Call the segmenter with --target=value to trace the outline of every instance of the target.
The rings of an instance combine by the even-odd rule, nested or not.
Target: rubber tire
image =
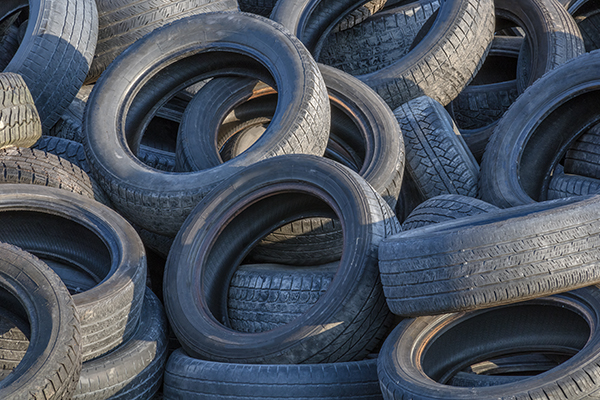
[[[441,104],[430,97],[422,96],[405,103],[393,111],[400,126],[404,139],[406,154],[406,171],[415,183],[422,197],[426,199],[445,194],[458,194],[472,197],[476,197],[478,193],[478,186],[479,166],[461,136],[454,122]]]
[[[92,289],[72,295],[81,318],[81,342],[84,361],[97,357],[111,350],[134,333],[141,309],[146,278],[146,262],[143,244],[132,227],[116,212],[94,200],[60,189],[38,185],[2,184],[0,190],[0,240],[20,247],[41,258],[67,265],[76,272],[85,272],[97,283]]]
[[[563,161],[565,173],[578,175],[598,179],[600,178],[600,124],[596,124],[576,139],[574,143],[569,148],[566,153]]]
[[[351,399],[378,400],[382,398],[377,376],[377,359],[369,359],[360,361],[302,365],[246,365],[206,361],[189,356],[180,348],[171,354],[167,363],[165,374],[164,393],[165,399],[182,399],[197,400],[242,398],[249,399],[337,399]]]
[[[600,196],[583,198],[575,197],[536,203],[440,223],[403,232],[383,240],[379,250],[379,267],[388,305],[395,314],[405,316],[429,315],[477,309],[516,302],[570,290],[600,282],[600,274],[596,270],[596,231],[600,229],[597,217],[600,206]]]
[[[287,155],[264,160],[246,168],[222,183],[208,196],[200,202],[176,236],[166,263],[163,290],[166,311],[176,336],[187,353],[202,359],[228,362],[289,364],[351,361],[365,357],[388,331],[391,318],[381,291],[376,255],[378,244],[385,237],[399,231],[400,227],[390,208],[365,180],[344,166],[321,157],[306,155]],[[266,332],[246,334],[230,329],[227,314],[227,290],[231,276],[253,244],[266,232],[284,223],[288,219],[314,215],[321,216],[337,215],[344,227],[344,253],[334,279],[328,289],[309,311],[287,324]],[[193,282],[201,278],[202,286]]]
[[[73,164],[78,166],[81,170],[87,174],[91,174],[87,161],[84,148],[82,143],[71,140],[65,138],[45,135],[43,135],[31,148],[43,151],[57,156],[63,159],[67,160]]]
[[[88,72],[96,46],[98,30],[98,14],[95,0],[5,0],[0,7],[0,18],[15,10],[29,6],[29,17],[24,38],[17,51],[4,71],[20,74],[26,83],[33,97],[44,131],[48,130],[55,124],[74,98]]]
[[[443,4],[429,34],[411,51],[395,63],[374,72],[356,76],[376,91],[392,109],[416,97],[427,95],[446,105],[458,95],[470,81],[481,65],[487,53],[493,37],[494,15],[494,2],[490,0],[462,0],[449,2]],[[271,15],[272,19],[281,23],[298,36],[316,58],[319,59],[319,46],[315,39],[326,36],[328,19],[322,18],[318,8],[313,8],[314,0],[278,2]],[[453,43],[461,43],[458,50]],[[310,28],[302,30],[301,24]],[[474,40],[463,40],[467,36]],[[342,1],[335,4],[342,7]]]
[[[0,73],[0,149],[11,146],[30,147],[41,137],[42,131],[41,121],[32,97],[27,85],[20,75],[8,72]]]
[[[225,165],[195,173],[177,174],[162,172],[146,167],[136,158],[130,148],[135,148],[144,128],[143,120],[152,115],[151,110],[160,106],[156,101],[166,101],[169,96],[192,83],[218,74],[245,73],[232,67],[231,63],[243,62],[244,68],[255,69],[264,74],[264,67],[249,57],[255,57],[265,63],[281,91],[280,103],[298,112],[289,116],[315,134],[314,141],[325,149],[329,123],[329,104],[324,83],[317,66],[301,43],[276,23],[252,14],[216,12],[182,19],[156,30],[133,45],[113,62],[98,81],[89,99],[84,120],[85,145],[89,163],[97,180],[111,198],[114,207],[129,220],[150,231],[167,235],[175,235],[194,206],[218,183],[255,160],[245,159],[243,163],[234,159]],[[135,95],[130,101],[115,101],[114,93],[121,93],[125,97]],[[116,121],[128,115],[126,126],[118,130]],[[232,46],[247,56],[230,53]],[[159,47],[165,45],[173,51],[162,52]],[[204,34],[206,39],[198,43],[197,37]],[[267,43],[262,39],[266,36],[272,38]],[[238,30],[231,32],[231,26],[238,26]],[[149,74],[153,76],[148,82],[145,77]],[[109,134],[101,127],[108,127]],[[178,62],[173,63],[176,53]]]
[[[402,230],[406,231],[420,227],[438,223],[462,218],[468,216],[492,212],[499,210],[499,208],[476,198],[453,194],[446,194],[433,197],[419,204],[402,223]]]
[[[152,400],[162,384],[162,378],[167,357],[167,331],[168,323],[161,302],[150,289],[146,287],[140,318],[134,334],[127,340],[109,353],[95,359],[83,363],[80,378],[72,400]]]
[[[303,267],[288,266],[279,264],[248,264],[240,265],[232,277],[228,292],[227,311],[232,329],[242,332],[251,333],[267,331],[290,322],[310,309],[326,291],[333,278],[340,262],[334,262],[323,266]]]
[[[149,0],[96,0],[100,17],[96,50],[87,76],[85,80],[85,85],[95,82],[112,61],[120,54],[137,40],[156,29],[188,16],[217,11],[238,11],[238,4],[236,0],[172,0],[167,2],[163,1],[158,2]]]
[[[583,196],[600,192],[600,180],[571,174],[565,174],[561,165],[559,164],[555,169],[549,183],[547,195],[549,200],[575,196]]]
[[[599,344],[597,327],[600,320],[600,294],[597,287],[590,286],[575,291],[518,304],[467,313],[454,313],[436,317],[424,317],[403,320],[388,337],[381,350],[378,360],[378,374],[383,394],[385,399],[441,400],[474,399],[488,400],[529,399],[533,400],[594,398],[598,393],[598,382],[589,378],[598,374],[598,358]],[[544,373],[506,385],[487,387],[456,387],[441,383],[451,372],[462,364],[470,364],[470,360],[492,354],[504,354],[524,350],[555,348],[556,346],[573,349],[577,353],[566,362]],[[447,344],[442,350],[440,344]]]
[[[3,306],[16,313],[21,312],[19,316],[29,321],[30,343],[23,358],[7,377],[0,382],[0,398],[15,400],[27,400],[35,398],[56,399],[70,398],[80,374],[81,364],[80,324],[78,312],[70,295],[58,276],[44,263],[34,256],[12,245],[0,243],[0,296]]]
[[[600,52],[591,52],[583,55],[569,61],[546,74],[520,95],[500,120],[487,146],[482,158],[479,184],[481,199],[503,208],[545,200],[552,172],[571,144],[577,137],[600,120],[594,104],[600,101],[600,91],[595,90],[595,80],[600,78]]]

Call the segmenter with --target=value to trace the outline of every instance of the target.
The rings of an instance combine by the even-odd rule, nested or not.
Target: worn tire
[[[378,374],[383,394],[385,399],[443,400],[474,399],[488,400],[529,399],[535,400],[560,399],[584,399],[597,397],[599,390],[598,381],[590,378],[598,375],[598,358],[600,342],[595,328],[600,322],[600,294],[597,286],[590,286],[578,290],[517,304],[464,313],[453,313],[435,317],[423,317],[402,320],[386,340],[378,357]],[[557,348],[573,351],[574,355],[567,361],[545,372],[510,384],[487,387],[459,387],[447,385],[447,380],[462,367],[487,356],[506,355],[521,351],[553,351]]]
[[[79,292],[78,287],[69,287],[81,318],[81,342],[84,361],[97,357],[109,351],[133,334],[139,318],[146,279],[146,261],[143,245],[133,228],[113,210],[91,199],[60,189],[36,185],[2,184],[0,188],[0,219],[5,222],[0,224],[0,241],[16,245],[53,264],[58,264],[57,272],[63,274],[65,281],[82,281],[71,278],[82,275],[95,284],[92,288]]]
[[[214,168],[194,173],[178,174],[163,172],[146,167],[134,156],[141,135],[158,102],[166,101],[184,86],[220,74],[255,72],[265,74],[265,67],[253,57],[263,61],[283,94],[278,100],[298,113],[289,116],[316,135],[313,139],[316,146],[326,146],[330,114],[325,85],[317,66],[301,43],[278,24],[253,14],[216,12],[182,19],[156,30],[136,42],[112,63],[96,84],[87,105],[84,123],[86,153],[95,177],[111,198],[113,205],[129,220],[150,231],[167,235],[175,235],[191,210],[218,183],[255,160],[244,159],[244,163],[234,160]],[[124,100],[129,94],[134,97],[129,101],[115,101],[114,92],[122,93]],[[126,116],[129,123],[117,130],[117,121]],[[205,40],[198,42],[197,35],[204,35]],[[234,54],[230,52],[231,46],[239,48]],[[173,50],[162,52],[161,45]],[[274,39],[265,42],[264,36]],[[149,73],[153,77],[149,80],[145,79]],[[109,134],[100,127],[108,127]],[[230,30],[235,24],[240,29]],[[148,56],[140,59],[140,53]],[[175,53],[178,61],[173,63]]]
[[[597,179],[600,179],[600,124],[596,124],[576,139],[566,152],[563,162],[565,173],[579,175]]]
[[[569,174],[564,174],[564,168],[559,164],[555,169],[549,183],[547,197],[549,200],[574,196],[579,196],[593,194],[600,192],[600,180],[592,178]]]
[[[4,148],[9,146],[30,147],[41,137],[42,131],[41,121],[32,97],[27,85],[21,76],[14,73],[5,72],[0,74],[0,148]]]
[[[25,400],[41,398],[52,400],[70,398],[80,374],[81,366],[81,342],[79,314],[67,289],[58,276],[44,263],[34,256],[12,245],[1,243],[0,248],[0,297],[3,306],[19,317],[29,322],[30,343],[23,357],[15,368],[0,383],[0,397],[4,399]]]
[[[382,238],[399,231],[399,225],[388,205],[360,176],[342,165],[320,157],[305,155],[287,155],[264,160],[246,168],[225,181],[200,203],[181,228],[171,248],[165,269],[163,289],[166,309],[171,325],[181,344],[188,354],[211,360],[247,363],[314,363],[356,360],[366,356],[388,331],[391,321],[381,289],[377,267],[376,250]],[[265,232],[290,220],[314,215],[319,216],[337,216],[343,224],[344,253],[334,279],[325,294],[305,313],[291,322],[270,331],[248,334],[232,330],[229,326],[226,303],[229,278],[255,243]],[[191,275],[203,280],[203,285],[194,284]]]
[[[386,299],[392,312],[399,315],[428,315],[469,310],[516,302],[570,290],[600,282],[596,238],[600,225],[599,219],[600,196],[582,198],[575,197],[531,204],[445,222],[402,232],[383,241],[379,251],[379,266]]]

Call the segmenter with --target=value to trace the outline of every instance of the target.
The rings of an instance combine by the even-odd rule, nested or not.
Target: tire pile
[[[592,0],[333,0],[170,0],[5,0],[0,5],[0,274],[0,398],[5,399],[495,399],[590,399],[600,397],[600,199],[600,24],[600,5]]]

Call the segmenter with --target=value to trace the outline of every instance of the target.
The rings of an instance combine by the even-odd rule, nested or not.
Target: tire
[[[7,73],[0,73],[0,88],[1,92],[0,113],[0,149],[11,146],[30,147],[41,137],[42,129],[40,118],[27,85],[20,75],[6,72]]]
[[[340,262],[334,262],[323,266],[305,267],[297,267],[275,264],[252,264],[240,265],[232,277],[228,292],[227,310],[232,329],[242,332],[251,333],[264,332],[289,323],[309,310],[326,291],[333,278]]]
[[[441,195],[429,199],[423,202],[414,209],[402,224],[402,230],[405,231],[429,225],[451,220],[460,219],[464,217],[497,211],[499,208],[493,205],[471,197],[451,194]]]
[[[23,40],[17,51],[4,71],[20,74],[26,83],[33,97],[44,131],[49,130],[57,121],[75,97],[90,67],[96,46],[98,30],[98,14],[95,0],[17,0],[3,3],[0,7],[0,19],[17,10],[23,10],[29,5],[29,20]]]
[[[438,317],[423,317],[403,320],[386,339],[378,358],[378,374],[384,398],[389,399],[411,398],[417,400],[428,400],[441,399],[447,400],[476,398],[482,400],[528,398],[533,400],[550,399],[581,399],[597,397],[598,383],[588,377],[597,375],[598,340],[597,333],[592,327],[598,322],[600,306],[598,289],[594,285],[574,291],[522,303],[466,313],[453,313]],[[484,357],[514,354],[519,351],[552,350],[557,348],[566,349],[577,353],[567,361],[543,373],[510,384],[487,387],[455,387],[444,383],[461,367]]]
[[[200,203],[184,224],[175,239],[166,263],[163,288],[166,310],[172,328],[185,351],[195,357],[218,361],[241,363],[271,363],[282,364],[336,362],[358,360],[369,354],[389,329],[391,318],[381,291],[375,256],[379,240],[399,230],[399,225],[388,205],[362,178],[344,166],[323,158],[309,155],[287,155],[264,160],[246,168],[224,182]],[[231,329],[226,309],[229,278],[256,241],[265,233],[290,219],[311,216],[338,216],[344,227],[344,253],[336,274],[327,291],[308,311],[291,322],[270,331],[246,334]],[[186,276],[203,276],[203,286],[194,285]]]
[[[592,82],[598,74],[596,68],[600,66],[600,53],[592,52],[578,57],[556,68],[537,81],[520,96],[499,121],[482,157],[479,186],[481,199],[503,208],[545,200],[547,196],[547,189],[552,172],[573,141],[599,120],[594,104],[600,95]]]
[[[600,176],[600,124],[596,124],[576,139],[566,152],[564,160],[564,169],[565,173],[578,175],[598,179]]]
[[[6,222],[0,224],[0,241],[18,246],[42,259],[61,266],[57,271],[65,282],[76,281],[73,276],[83,275],[95,283],[89,290],[81,291],[76,287],[70,287],[76,307],[81,317],[81,337],[83,360],[87,361],[108,352],[133,334],[139,318],[146,279],[146,264],[143,245],[135,231],[124,219],[111,209],[91,199],[60,189],[36,185],[2,184],[0,188],[0,219]]]
[[[551,179],[550,180],[547,195],[549,200],[575,196],[583,196],[600,192],[600,180],[576,175],[566,174],[564,173],[564,169],[559,164],[555,169]]]
[[[408,53],[411,46],[417,35],[428,20],[434,20],[441,3],[437,0],[416,2],[379,12],[351,29],[342,32],[330,34],[324,41],[322,48],[318,56],[318,62],[340,69],[352,75],[359,75],[373,72],[390,65]]]
[[[87,161],[84,148],[82,143],[59,137],[43,135],[31,148],[55,155],[61,159],[64,159],[79,167],[84,172],[87,174],[91,174]]]
[[[478,185],[479,167],[475,159],[460,135],[458,129],[449,115],[442,105],[433,99],[423,95],[406,103],[394,110],[394,114],[400,126],[404,139],[406,154],[406,171],[415,183],[422,197],[427,199],[444,194],[456,194],[473,197],[478,195]]]
[[[516,99],[518,95],[516,76],[518,56],[524,39],[520,37],[504,36],[495,36],[489,53],[481,68],[473,80],[446,108],[460,130],[460,134],[479,163],[488,141],[498,121]]]
[[[377,400],[382,399],[377,376],[377,364],[375,359],[352,362],[300,365],[246,365],[206,361],[189,356],[180,348],[169,357],[165,373],[164,395],[166,399],[228,399],[242,397],[248,399],[284,398],[289,399],[354,399]]]
[[[346,30],[358,25],[374,14],[381,10],[386,4],[387,0],[372,0],[365,3],[351,12],[351,13],[347,15],[339,22],[337,26],[333,28],[332,33]]]
[[[97,83],[89,99],[84,124],[86,153],[95,177],[111,198],[113,204],[127,219],[152,232],[173,236],[196,204],[219,182],[256,160],[232,160],[227,164],[195,173],[177,174],[157,171],[146,167],[134,157],[136,147],[152,109],[190,83],[221,74],[243,74],[257,72],[263,76],[265,68],[251,57],[256,57],[269,66],[269,72],[285,95],[280,95],[279,100],[289,110],[296,110],[288,115],[313,134],[315,146],[325,148],[329,122],[329,106],[324,83],[316,65],[304,47],[278,24],[253,14],[235,13],[210,13],[182,19],[156,30],[133,45],[107,68]],[[109,134],[98,128],[105,126],[116,127],[115,121],[127,115],[130,122],[121,130],[111,129]],[[137,94],[129,102],[114,102],[114,90],[124,93]],[[181,52],[174,64],[174,52],[159,52],[160,43],[168,43],[168,47]],[[247,55],[229,53],[229,46],[234,44]],[[206,33],[205,40],[198,43],[196,34]],[[229,32],[229,26],[240,26],[237,32]],[[210,62],[197,62],[196,57],[205,58]],[[146,61],[140,59],[139,54],[148,54]],[[152,79],[146,83],[147,74],[153,75]],[[240,63],[244,66],[243,71],[238,70]],[[264,37],[274,38],[265,43]],[[223,41],[222,35],[227,35],[227,42]],[[132,82],[125,85],[123,79]]]
[[[3,32],[0,36],[0,71],[4,70],[18,49],[19,45],[19,29],[15,23],[18,16],[16,13],[12,18],[5,19],[2,23],[2,27],[0,29]]]
[[[81,366],[80,322],[78,312],[68,291],[57,275],[46,265],[34,256],[14,246],[2,243],[0,247],[0,296],[3,306],[23,319],[29,322],[30,343],[22,360],[0,384],[0,398],[22,400],[34,398],[57,399],[69,398],[79,377]]]
[[[517,302],[570,290],[600,282],[596,269],[597,258],[593,237],[600,226],[596,218],[600,197],[563,199],[531,204],[445,222],[404,232],[382,242],[379,253],[379,267],[388,305],[395,314],[404,316],[429,315],[470,310]]]
[[[146,287],[143,305],[138,325],[132,337],[109,353],[95,359],[83,363],[80,378],[72,400],[100,400],[104,399],[119,400],[152,400],[160,387],[167,357],[167,321],[161,304],[156,295]]]
[[[97,45],[93,60],[85,82],[87,84],[95,82],[112,61],[127,48],[140,38],[156,29],[183,18],[204,13],[216,11],[231,11],[238,10],[237,0],[177,0],[166,2],[158,2],[147,0],[97,0],[98,10],[100,15]]]
[[[399,60],[384,68],[356,76],[377,92],[392,109],[416,97],[427,95],[446,105],[458,95],[470,81],[485,58],[493,37],[494,15],[494,5],[492,1],[461,0],[445,3],[440,8],[429,34],[424,37],[415,48]],[[306,0],[301,2],[279,1],[270,17],[285,26],[303,42],[315,57],[319,60],[320,48],[318,41],[328,33],[328,18],[323,18],[319,8],[312,7],[314,2]],[[309,28],[301,30],[300,21]],[[340,13],[331,9],[333,16]],[[451,43],[462,43],[457,48]],[[464,40],[467,36],[474,40]],[[335,4],[341,6],[341,1]],[[429,66],[433,62],[435,66]]]
[[[395,210],[396,216],[400,223],[403,223],[413,210],[420,204],[425,201],[425,199],[414,181],[408,173],[405,173],[403,179],[399,198]]]
[[[600,21],[600,10],[596,8],[590,11],[581,13],[577,13],[573,16],[581,32],[586,52],[590,52],[600,48],[600,32],[598,28]]]

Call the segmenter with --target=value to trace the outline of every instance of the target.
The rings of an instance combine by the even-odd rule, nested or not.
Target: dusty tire
[[[9,146],[30,147],[41,137],[42,131],[42,127],[39,115],[28,87],[22,77],[17,74],[5,72],[0,74],[0,149]]]
[[[579,196],[593,194],[600,192],[600,180],[592,178],[569,174],[565,174],[561,165],[558,165],[555,169],[549,183],[547,197],[549,200],[574,196]]]
[[[44,263],[30,254],[14,246],[3,243],[0,246],[0,296],[3,306],[20,317],[29,321],[31,340],[26,352],[18,364],[7,377],[0,382],[0,397],[5,399],[26,400],[40,398],[56,400],[70,397],[79,378],[81,367],[81,352],[79,316],[71,296],[58,276]]]
[[[132,335],[135,330],[141,309],[146,278],[146,261],[142,243],[135,231],[123,218],[111,209],[91,199],[60,189],[36,185],[2,184],[0,188],[0,219],[6,222],[0,224],[0,241],[17,245],[51,264],[57,264],[56,270],[66,282],[93,282],[93,287],[81,288],[70,286],[75,304],[81,317],[81,341],[84,362],[107,352]],[[85,279],[77,279],[82,274]]]
[[[298,111],[297,115],[289,115],[300,124],[321,135],[314,142],[321,141],[324,149],[329,121],[329,105],[324,84],[317,66],[301,43],[276,23],[252,14],[217,12],[182,19],[154,31],[135,43],[112,63],[96,84],[88,101],[84,123],[86,153],[95,177],[111,198],[113,205],[129,220],[150,231],[167,235],[175,235],[192,208],[218,183],[248,164],[231,161],[221,166],[195,173],[179,174],[157,171],[143,165],[134,155],[146,122],[152,115],[151,110],[189,84],[220,74],[255,72],[265,74],[265,68],[257,59],[269,66],[268,72],[287,95],[280,98],[281,103]],[[134,95],[131,101],[114,102],[114,91],[126,93]],[[127,115],[128,123],[121,129],[117,129],[117,121]],[[245,28],[231,31],[232,21]],[[159,50],[163,44],[174,51],[166,52]],[[205,40],[197,42],[197,34],[205,35]],[[109,127],[109,135],[98,127]],[[230,45],[240,49],[231,54]],[[280,39],[263,41],[264,36]],[[299,108],[300,104],[310,104],[309,108]],[[176,52],[178,62],[172,63]],[[197,62],[199,58],[211,62]],[[147,74],[153,76],[148,82]],[[140,54],[147,54],[142,60]]]
[[[179,232],[171,249],[165,269],[163,296],[171,325],[181,344],[188,354],[206,359],[246,363],[314,363],[355,360],[366,356],[386,332],[391,321],[380,286],[376,257],[376,250],[381,239],[399,230],[399,225],[388,205],[364,180],[346,167],[320,157],[305,155],[289,155],[267,159],[246,168],[224,182],[199,204]],[[256,241],[266,232],[290,220],[316,215],[330,217],[336,215],[344,226],[344,253],[336,274],[327,291],[308,311],[291,322],[270,331],[248,334],[240,333],[229,328],[226,304],[229,278]],[[196,276],[204,282],[201,286],[195,284],[186,276]],[[324,324],[330,328],[322,331]],[[189,264],[190,269],[180,267]]]

